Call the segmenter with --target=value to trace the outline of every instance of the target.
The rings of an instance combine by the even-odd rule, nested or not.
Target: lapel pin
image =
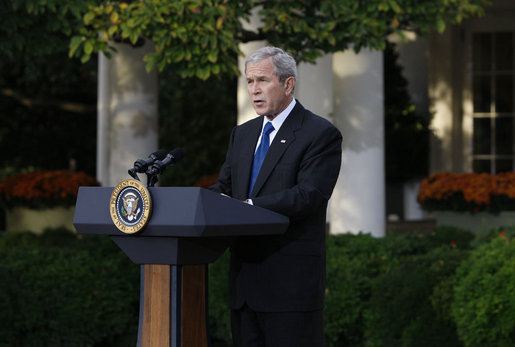
[[[286,143],[286,141],[287,140],[283,139],[279,142],[284,143]]]

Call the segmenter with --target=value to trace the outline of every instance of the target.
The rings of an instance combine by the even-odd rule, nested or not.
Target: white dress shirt
[[[265,116],[263,119],[262,129],[259,137],[256,144],[255,151],[257,150],[261,141],[262,134],[264,127],[267,122],[271,122],[274,128],[274,130],[269,134],[270,141],[270,145],[271,145],[275,136],[286,119],[291,112],[294,107],[296,103],[295,97],[292,100],[288,106],[271,121]]]

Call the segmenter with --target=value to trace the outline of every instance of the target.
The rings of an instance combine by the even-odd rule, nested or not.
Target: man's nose
[[[255,83],[252,85],[251,92],[254,96],[255,95],[260,93],[261,91],[261,90],[258,83]]]

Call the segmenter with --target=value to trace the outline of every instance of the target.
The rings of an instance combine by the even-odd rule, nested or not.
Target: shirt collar
[[[267,122],[271,122],[274,128],[274,133],[279,130],[279,129],[282,125],[288,116],[290,114],[296,103],[296,101],[294,97],[292,97],[292,100],[288,106],[271,121],[269,121],[267,117],[263,117],[263,121],[262,130]]]

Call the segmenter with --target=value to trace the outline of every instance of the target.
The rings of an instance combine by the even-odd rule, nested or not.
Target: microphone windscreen
[[[182,159],[183,155],[183,150],[179,148],[175,149],[174,148],[171,152],[170,150],[170,155],[174,157],[175,162],[177,162]]]
[[[159,150],[151,154],[154,156],[155,156],[157,160],[163,160],[165,158],[168,153],[168,151],[164,149],[159,149]]]

